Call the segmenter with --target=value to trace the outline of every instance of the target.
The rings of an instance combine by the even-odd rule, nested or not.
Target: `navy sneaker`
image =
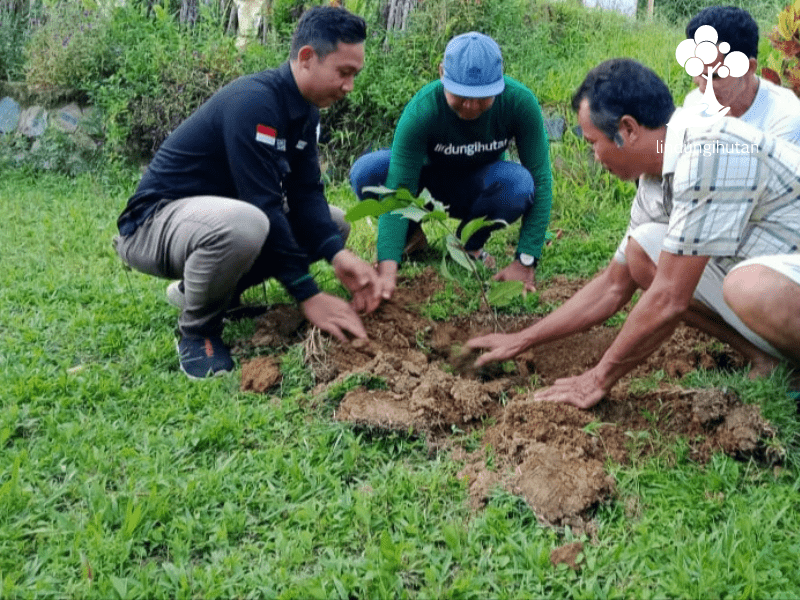
[[[203,379],[210,376],[220,375],[231,372],[235,367],[229,351],[219,336],[202,337],[181,335],[177,346],[181,370],[191,379]]]

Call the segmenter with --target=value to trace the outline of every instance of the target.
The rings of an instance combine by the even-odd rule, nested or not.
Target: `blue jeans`
[[[521,164],[505,161],[498,161],[475,170],[435,168],[428,166],[422,168],[418,187],[420,191],[426,187],[434,198],[448,206],[449,216],[461,220],[462,224],[480,216],[490,220],[502,220],[510,224],[520,218],[532,206],[534,195],[534,182],[529,172]],[[391,149],[381,149],[361,156],[353,165],[350,172],[350,183],[360,201],[375,196],[361,192],[363,187],[384,185],[388,173],[391,155]],[[467,250],[472,251],[482,248],[493,231],[504,226],[500,224],[480,229],[464,244]]]

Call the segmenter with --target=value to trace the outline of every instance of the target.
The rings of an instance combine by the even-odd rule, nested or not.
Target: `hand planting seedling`
[[[446,251],[442,258],[440,269],[443,276],[455,280],[447,265],[446,259],[448,255],[459,265],[468,271],[478,280],[483,301],[488,308],[507,306],[524,291],[524,283],[520,281],[497,281],[489,283],[482,276],[488,269],[478,267],[479,261],[469,255],[465,247],[466,242],[480,229],[500,224],[507,225],[506,221],[477,218],[464,223],[459,232],[453,232],[447,222],[450,217],[447,206],[432,197],[428,190],[423,189],[419,196],[414,196],[406,189],[402,188],[395,190],[381,186],[365,187],[363,191],[382,196],[382,200],[366,199],[348,211],[345,217],[351,223],[369,216],[377,218],[386,213],[392,212],[417,223],[434,222],[444,230],[444,243]],[[495,317],[495,325],[500,328],[499,324]],[[490,285],[488,295],[486,289]]]

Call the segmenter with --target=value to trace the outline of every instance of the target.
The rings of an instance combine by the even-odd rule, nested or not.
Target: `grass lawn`
[[[173,599],[391,599],[800,598],[800,421],[782,370],[767,380],[749,381],[744,373],[692,372],[679,383],[690,387],[728,386],[749,403],[757,403],[779,432],[776,444],[786,452],[783,467],[772,469],[718,455],[705,466],[691,462],[681,441],[629,466],[606,465],[617,481],[617,497],[596,512],[597,534],[591,539],[542,527],[522,499],[498,490],[483,510],[472,514],[459,464],[442,455],[430,456],[425,442],[408,435],[361,432],[332,420],[333,403],[312,399],[313,377],[296,346],[281,356],[283,384],[273,396],[240,392],[238,375],[192,383],[178,369],[174,333],[178,313],[164,301],[166,282],[125,270],[111,248],[116,218],[139,177],[97,173],[74,178],[0,167],[0,202],[4,214],[0,241],[0,598]],[[672,54],[682,27],[637,24],[576,9],[574,19],[553,18],[546,23],[552,43],[508,43],[504,50],[509,74],[531,86],[546,108],[575,117],[564,107],[586,71],[607,57],[627,55],[645,61],[664,77],[679,102],[692,83]],[[553,145],[554,199],[551,230],[564,233],[546,252],[538,276],[543,287],[554,275],[587,278],[607,262],[625,228],[634,187],[602,171],[590,161],[588,147],[569,134]],[[580,572],[550,565],[550,551],[572,541],[584,541]],[[366,219],[356,223],[349,245],[366,259],[374,258],[375,224]],[[427,311],[444,319],[463,308],[463,298],[444,294]],[[352,193],[338,180],[329,188],[330,201],[347,209],[354,202]],[[503,257],[518,228],[493,235],[487,250]],[[324,290],[341,293],[328,267],[313,267]],[[533,313],[544,311],[533,295],[508,310]],[[252,321],[226,328],[227,340],[247,335]],[[278,284],[265,291],[270,302],[289,300]]]
[[[785,374],[752,384],[741,375],[692,375],[686,385],[731,385],[749,401],[759,401],[778,428],[787,454],[786,468],[770,471],[720,455],[703,468],[681,457],[680,446],[644,463],[624,468],[608,465],[618,482],[618,498],[598,510],[598,538],[586,541],[581,572],[550,566],[550,552],[576,536],[540,527],[523,500],[499,491],[485,510],[471,515],[456,462],[428,455],[423,442],[403,435],[370,435],[331,421],[332,406],[310,403],[311,376],[294,348],[282,357],[284,381],[279,393],[271,397],[239,392],[237,375],[198,383],[187,380],[177,369],[173,332],[177,313],[163,301],[164,282],[124,270],[110,247],[115,220],[128,192],[94,175],[76,179],[6,170],[0,183],[5,219],[0,236],[3,271],[0,295],[0,598],[640,598],[788,598],[800,596],[800,530],[797,425],[793,404],[785,399]],[[549,256],[543,278],[558,272],[584,277],[608,257],[626,208],[611,206],[630,190],[604,178],[598,207],[556,208],[554,226],[570,231]],[[374,243],[368,221],[362,221],[352,240],[366,256]],[[342,205],[352,201],[345,188],[334,186],[331,197]],[[593,224],[598,234],[589,238],[580,222]]]

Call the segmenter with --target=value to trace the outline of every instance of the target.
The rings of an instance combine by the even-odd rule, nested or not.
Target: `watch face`
[[[520,253],[519,257],[520,263],[524,266],[528,267],[534,265],[535,260],[533,256],[525,253]]]

